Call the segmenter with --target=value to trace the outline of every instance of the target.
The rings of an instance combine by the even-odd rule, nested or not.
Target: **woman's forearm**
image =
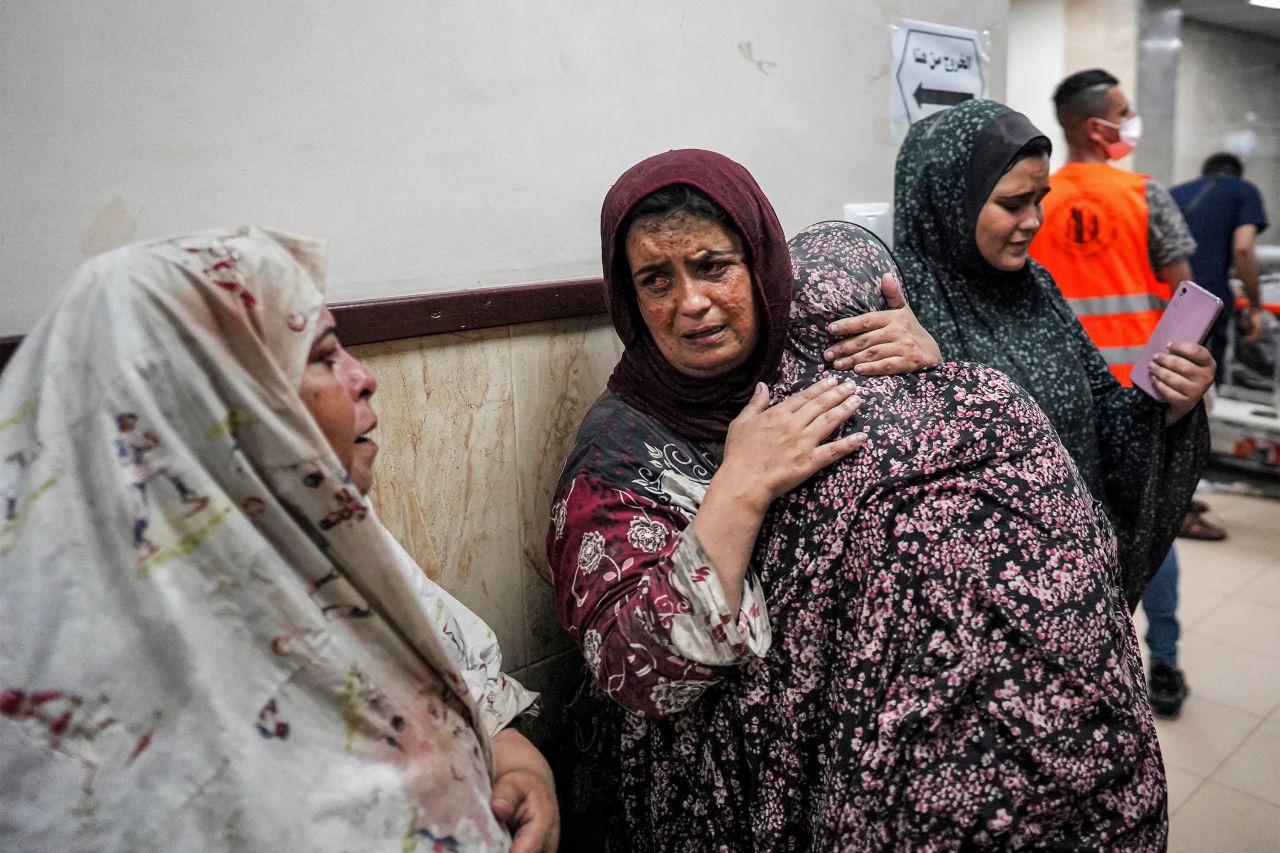
[[[790,491],[822,468],[857,450],[866,441],[866,434],[855,433],[827,442],[827,438],[855,413],[860,402],[854,383],[829,376],[771,406],[766,385],[759,383],[750,402],[729,426],[723,463],[711,481],[702,504],[691,525],[718,576],[735,618],[741,603],[744,578],[765,513],[772,500]]]
[[[586,476],[576,478],[558,496],[548,543],[548,559],[554,573],[559,618],[570,635],[580,644],[589,667],[602,689],[630,711],[650,718],[682,711],[720,677],[720,672],[768,649],[769,628],[762,595],[753,596],[743,563],[732,608],[699,537],[682,509]],[[715,521],[714,507],[707,519]]]
[[[745,576],[768,503],[768,496],[745,484],[731,472],[723,469],[711,480],[703,502],[691,525],[719,580],[732,615],[736,620],[741,603]]]
[[[519,770],[528,771],[541,779],[554,790],[553,777],[548,763],[536,746],[517,730],[512,728],[505,728],[494,735],[492,739],[495,766],[494,775],[495,779],[500,778],[510,772]]]

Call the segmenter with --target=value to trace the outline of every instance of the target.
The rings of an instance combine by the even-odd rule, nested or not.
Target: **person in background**
[[[87,262],[23,344],[0,380],[0,458],[22,457],[21,473],[8,490],[14,510],[0,526],[0,775],[0,850],[450,850],[552,853],[560,824],[550,769],[538,750],[511,725],[536,697],[502,672],[499,644],[482,621],[427,577],[378,520],[367,498],[376,455],[373,375],[341,346],[322,292],[324,259],[317,242],[246,227],[128,246]]]
[[[1191,263],[1194,280],[1222,300],[1225,308],[1212,329],[1206,344],[1218,365],[1214,380],[1220,384],[1224,378],[1230,323],[1234,317],[1242,341],[1249,343],[1257,341],[1263,329],[1256,238],[1268,225],[1261,195],[1253,184],[1243,179],[1243,163],[1231,153],[1219,152],[1205,159],[1200,177],[1172,187],[1170,193],[1178,205],[1197,244]],[[1226,530],[1201,517],[1210,509],[1204,501],[1194,500],[1179,535],[1187,538],[1217,541],[1226,538]],[[1243,312],[1236,313],[1236,300],[1229,283],[1232,270],[1241,281],[1248,305]]]
[[[1196,242],[1196,250],[1190,261],[1195,282],[1223,300],[1226,309],[1216,322],[1207,344],[1217,363],[1216,381],[1222,382],[1229,326],[1234,315],[1241,338],[1248,342],[1256,341],[1261,331],[1261,304],[1256,239],[1269,226],[1262,198],[1256,186],[1243,178],[1243,163],[1231,153],[1219,152],[1205,159],[1200,177],[1172,187],[1170,194],[1178,205]],[[1229,285],[1232,270],[1242,283],[1247,305],[1243,312],[1235,312],[1235,297]]]
[[[1064,296],[1122,384],[1131,385],[1132,360],[1151,335],[1175,286],[1192,276],[1188,260],[1196,246],[1170,194],[1151,178],[1110,165],[1133,151],[1141,138],[1142,123],[1112,75],[1098,68],[1067,76],[1053,93],[1056,114],[1068,144],[1068,162],[1050,177],[1050,191],[1043,204],[1043,227],[1032,242],[1030,254],[1052,274]],[[1184,675],[1177,666],[1177,608],[1178,562],[1173,547],[1143,593],[1143,608],[1150,624],[1146,639],[1151,655],[1150,692],[1153,709],[1162,716],[1176,716],[1187,693]],[[1200,384],[1206,374],[1211,381],[1215,361],[1206,347],[1189,342],[1160,357],[1151,371],[1157,390],[1168,397],[1170,358],[1188,364],[1187,381]],[[1177,514],[1181,525],[1190,509],[1190,498]]]
[[[1262,205],[1262,193],[1244,178],[1244,167],[1237,155],[1222,151],[1204,161],[1200,177],[1171,188],[1169,193],[1178,204],[1196,241],[1196,254],[1192,255],[1192,268],[1197,284],[1221,299],[1225,309],[1214,324],[1206,345],[1217,362],[1216,382],[1221,383],[1225,373],[1230,323],[1234,318],[1241,339],[1248,343],[1256,342],[1262,331],[1262,295],[1258,280],[1257,238],[1267,227],[1267,214]],[[1192,539],[1225,540],[1227,531],[1201,517],[1209,506],[1202,501],[1194,501],[1179,535]],[[1230,277],[1232,270],[1243,285],[1247,307],[1237,315],[1235,309],[1235,293],[1231,292]]]

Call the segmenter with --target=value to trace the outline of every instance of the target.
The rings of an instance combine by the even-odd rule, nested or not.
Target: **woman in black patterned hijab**
[[[1002,176],[1026,157],[1049,157],[1049,141],[1025,116],[995,102],[970,101],[914,124],[899,152],[895,174],[895,253],[902,268],[904,288],[921,323],[935,337],[944,359],[977,361],[1006,373],[1030,393],[1046,414],[1113,524],[1119,540],[1122,590],[1131,609],[1168,553],[1208,455],[1208,427],[1202,405],[1172,425],[1166,425],[1166,407],[1138,389],[1122,387],[1068,305],[1048,270],[1029,258],[1016,270],[998,269],[986,260],[976,238],[978,216]]]

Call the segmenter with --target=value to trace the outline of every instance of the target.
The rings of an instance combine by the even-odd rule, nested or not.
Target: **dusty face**
[[[760,326],[752,280],[741,238],[719,224],[690,214],[672,219],[638,221],[631,228],[626,239],[626,250],[640,313],[659,351],[675,369],[688,376],[708,378],[722,375],[748,361],[757,344]]]
[[[1021,160],[1002,176],[979,213],[975,235],[975,239],[981,256],[992,266],[1002,271],[1013,272],[1021,270],[1026,263],[1030,243],[1042,224],[1041,202],[1049,189],[1049,161],[1047,157],[1029,157]]]
[[[337,336],[335,322],[327,307],[322,313],[299,390],[300,397],[322,431],[336,455],[361,493],[367,493],[372,483],[373,475],[372,468],[379,446],[366,436],[377,424],[377,417],[369,402],[377,386],[376,379],[366,367],[342,348]]]

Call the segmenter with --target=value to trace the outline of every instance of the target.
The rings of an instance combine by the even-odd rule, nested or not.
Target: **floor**
[[[1202,853],[1258,851],[1280,851],[1280,501],[1235,494],[1203,492],[1199,495],[1212,506],[1208,518],[1229,530],[1229,539],[1217,543],[1177,540],[1181,572],[1179,613],[1183,631],[1179,655],[1191,691],[1178,720],[1156,720],[1168,777],[1171,821],[1169,850]],[[1140,637],[1146,626],[1140,610],[1135,617]]]

